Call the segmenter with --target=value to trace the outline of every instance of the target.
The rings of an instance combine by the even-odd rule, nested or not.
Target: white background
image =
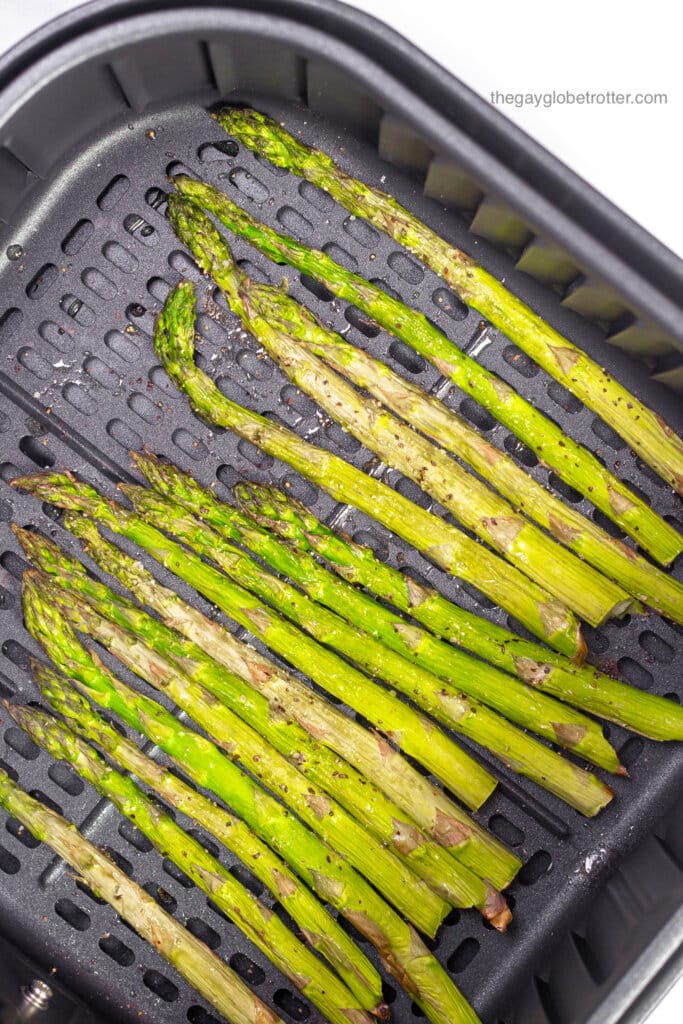
[[[683,158],[683,82],[680,23],[677,6],[670,0],[650,0],[645,4],[626,4],[608,0],[574,0],[568,5],[554,5],[545,0],[488,0],[468,4],[454,0],[355,0],[355,6],[384,20],[488,99],[492,90],[508,93],[541,93],[554,90],[669,93],[666,106],[610,106],[498,107],[506,114],[678,254],[683,256],[683,205],[681,186]],[[74,0],[0,0],[1,48],[6,48],[44,21],[78,5]],[[650,1018],[649,1024],[679,1024],[683,1018],[683,983],[679,983]]]

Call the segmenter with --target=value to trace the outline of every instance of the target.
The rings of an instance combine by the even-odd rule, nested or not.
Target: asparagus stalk
[[[238,108],[227,108],[214,116],[229,134],[274,163],[306,178],[329,193],[353,214],[370,221],[416,255],[451,286],[461,298],[505,334],[551,375],[612,426],[651,467],[679,493],[683,493],[683,442],[666,423],[613,378],[584,352],[554,329],[468,255],[443,239],[386,193],[366,185],[347,175],[323,152],[303,144],[273,120],[253,110]]]
[[[361,713],[379,729],[400,743],[404,752],[420,761],[470,806],[479,808],[495,788],[496,779],[438,729],[434,724],[287,621],[249,592],[122,506],[104,499],[90,486],[59,474],[38,474],[28,478],[16,478],[12,483],[60,507],[83,512],[136,543],[241,625],[294,664],[322,686]]]
[[[373,599],[337,577],[306,553],[292,549],[234,508],[218,500],[211,490],[202,487],[190,476],[171,464],[162,462],[149,453],[133,455],[136,464],[159,494],[176,501],[227,539],[247,549],[297,585],[312,599],[324,605],[403,656],[438,676],[447,684],[442,688],[451,694],[462,692],[490,706],[507,718],[611,771],[620,770],[616,753],[603,736],[601,728],[593,721],[551,698],[547,698],[478,660],[438,640],[431,634],[412,625]],[[237,495],[243,493],[238,484]],[[139,500],[146,500],[146,491]]]
[[[194,365],[194,316],[192,287],[182,283],[170,294],[158,323],[155,339],[157,353],[174,383],[187,393],[194,409],[215,424],[228,427],[277,458],[281,458],[308,479],[322,487],[337,500],[350,503],[387,526],[441,567],[467,579],[496,601],[514,609],[514,614],[536,635],[570,656],[581,660],[585,655],[585,646],[579,626],[571,612],[555,600],[538,598],[539,588],[498,558],[437,516],[425,511],[384,483],[373,478],[340,458],[301,439],[293,432],[225,398],[210,378]],[[519,579],[520,586],[510,586],[510,576]]]
[[[447,600],[436,590],[426,586],[379,560],[371,549],[358,544],[320,522],[305,506],[274,488],[253,484],[240,484],[237,489],[240,504],[256,521],[275,531],[299,552],[316,554],[322,558],[346,581],[362,586],[420,622],[433,633],[513,674],[538,690],[550,693],[576,706],[655,740],[683,740],[683,709],[671,701],[615,680],[589,665],[577,666],[561,655],[476,616]]]
[[[8,708],[10,715],[35,743],[57,758],[67,761],[75,771],[105,797],[148,838],[162,855],[170,858],[211,899],[290,981],[293,985],[315,1005],[332,1024],[349,1024],[349,1020],[370,1024],[372,1017],[366,1013],[350,990],[289,929],[275,913],[240,883],[222,863],[179,826],[128,777],[114,768],[91,747],[51,715],[32,707],[15,705]]]
[[[452,1024],[477,1021],[470,1008],[412,927],[404,922],[368,883],[266,792],[259,789],[250,777],[241,771],[210,741],[186,728],[170,712],[143,695],[135,693],[86,653],[51,600],[50,590],[33,575],[26,574],[23,596],[27,627],[66,674],[73,678],[80,689],[158,745],[175,760],[197,785],[211,790],[234,809],[264,839],[275,848],[322,899],[343,914],[377,948],[383,963],[417,1002],[433,1024]]]
[[[390,745],[378,742],[375,736],[318,694],[249,645],[237,639],[230,631],[183,600],[172,590],[161,585],[146,568],[102,536],[92,521],[74,513],[65,513],[64,525],[81,540],[86,551],[101,568],[111,574],[156,612],[167,624],[192,640],[214,659],[244,679],[316,738],[343,756],[385,792],[421,828],[482,878],[493,878],[501,888],[510,882],[521,865],[517,859],[410,764]],[[492,888],[489,899],[492,920],[499,912],[499,896]]]
[[[101,616],[72,593],[52,592],[72,625],[105,647],[127,667],[151,685],[166,694],[200,726],[228,755],[248,770],[299,816],[304,823],[361,874],[414,925],[426,934],[433,936],[449,910],[448,905],[396,857],[372,836],[365,827],[344,811],[327,793],[304,776],[256,732],[167,658],[147,647],[145,643]]]
[[[87,700],[52,669],[37,660],[32,660],[32,673],[44,696],[54,710],[68,721],[69,727],[84,739],[99,745],[120,768],[130,773],[189,818],[196,821],[221,843],[240,858],[288,912],[312,947],[326,959],[364,1008],[381,1017],[389,1016],[382,999],[381,980],[376,970],[344,930],[278,855],[259,839],[245,823],[185,783],[175,774],[148,757],[131,741],[123,737],[91,707]]]
[[[327,330],[306,310],[279,289],[253,282],[234,262],[229,248],[204,213],[174,196],[169,200],[170,218],[181,240],[187,244],[201,268],[210,272],[249,331],[260,341],[291,381],[311,396],[331,416],[386,463],[411,478],[512,565],[507,565],[494,557],[489,566],[498,574],[497,601],[518,616],[531,615],[538,627],[538,607],[553,597],[595,625],[614,615],[622,615],[632,605],[628,595],[515,512],[507,502],[407,424],[389,415],[377,402],[363,397],[296,339],[328,335]],[[480,574],[482,549],[465,535],[455,530],[460,556],[471,581],[473,569]]]
[[[0,770],[0,806],[24,825],[35,838],[48,846],[70,866],[90,889],[112,906],[118,915],[125,921],[192,985],[230,1024],[283,1024],[282,1020],[253,993],[226,963],[157,904],[154,898],[132,880],[105,854],[83,837],[73,824],[26,793],[13,782],[4,770]]]
[[[612,798],[612,791],[593,775],[567,761],[532,737],[516,728],[485,705],[467,697],[460,691],[383,644],[368,633],[308,598],[295,587],[264,569],[253,559],[170,500],[146,488],[120,485],[134,505],[139,515],[148,522],[162,522],[167,530],[201,555],[212,560],[231,577],[305,630],[321,643],[342,653],[372,675],[384,679],[439,721],[488,749],[508,768],[529,778],[587,816],[596,815]],[[618,770],[618,760],[607,744],[607,752],[614,770]]]
[[[199,647],[150,616],[131,601],[113,592],[87,574],[81,565],[40,534],[14,527],[15,531],[32,564],[47,573],[65,590],[81,595],[96,612],[129,632],[155,650],[225,704],[258,732],[305,776],[332,796],[441,897],[455,907],[478,907],[498,930],[505,930],[512,917],[503,897],[453,858],[441,847],[419,830],[413,821],[345,760],[320,744],[294,720],[284,716],[282,707],[270,701],[239,677],[216,662]],[[314,934],[326,934],[318,928]]]
[[[361,350],[332,334],[307,340],[312,352],[371,393],[399,416],[419,426],[420,431],[460,457],[511,502],[605,574],[621,583],[630,593],[663,611],[678,593],[667,590],[667,578],[647,561],[623,550],[623,545],[574,509],[569,508],[549,490],[537,482],[511,458],[481,437],[479,433],[442,403]],[[334,294],[351,301],[396,336],[431,358],[447,357],[451,348],[457,353],[457,366],[475,375],[467,381],[494,380],[500,389],[508,387],[465,355],[423,316],[338,264],[321,250],[311,250],[257,221],[215,188],[183,176],[173,179],[179,192],[216,215],[226,227],[254,244],[269,257],[286,262],[323,282]],[[543,443],[543,461],[558,471],[552,454],[568,461],[563,477],[624,528],[641,546],[667,565],[683,548],[683,537],[648,505],[605,469],[591,453],[563,436],[559,427],[515,393],[501,408],[528,406],[531,415],[521,418],[525,431],[523,439],[530,444],[527,433],[536,429],[538,443]],[[607,488],[628,502],[623,514],[612,506],[619,503]],[[426,349],[419,341],[424,334],[436,347]]]

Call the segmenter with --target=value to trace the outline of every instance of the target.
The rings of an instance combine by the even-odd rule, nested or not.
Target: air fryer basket
[[[200,278],[164,219],[166,175],[183,167],[224,188],[263,218],[387,284],[594,450],[668,517],[680,518],[680,503],[617,436],[387,238],[347,214],[324,194],[229,141],[206,112],[221,99],[249,101],[339,157],[354,174],[381,185],[477,258],[680,428],[678,396],[648,378],[648,366],[624,353],[625,347],[668,359],[683,339],[680,263],[439,69],[371,19],[327,2],[254,3],[251,8],[143,1],[94,4],[35,35],[0,64],[0,475],[3,481],[41,466],[69,467],[113,495],[117,480],[133,479],[127,452],[144,444],[180,463],[224,496],[239,477],[280,482],[324,517],[482,615],[502,623],[505,616],[479,593],[445,576],[352,508],[340,507],[284,466],[224,431],[212,430],[192,414],[153,356],[152,320],[170,286],[183,275],[200,281],[200,359],[225,392],[378,474],[421,504],[428,500],[414,484],[387,470],[343,430],[319,417],[312,402],[289,385]],[[677,797],[683,773],[681,747],[657,745],[610,726],[610,735],[632,777],[614,780],[614,803],[593,822],[495,767],[503,781],[478,817],[524,858],[525,866],[510,891],[516,919],[507,936],[499,936],[474,913],[451,914],[434,945],[439,956],[488,1024],[595,1024],[626,1019],[630,987],[646,1006],[655,964],[673,972],[683,903],[683,835]],[[1,816],[0,825],[0,926],[6,935],[98,1011],[119,1021],[215,1021],[188,987],[16,823]],[[0,764],[51,805],[57,805],[181,920],[226,958],[287,1021],[320,1021],[225,918],[63,764],[56,764],[6,721],[0,735]],[[569,501],[588,513],[588,504],[537,464],[533,455],[417,355],[311,283],[285,271],[292,292],[337,329],[450,403]],[[0,485],[0,694],[35,700],[25,661],[36,646],[23,629],[18,594],[23,564],[8,522],[33,523],[77,551],[51,510]],[[679,629],[652,615],[586,631],[592,661],[637,685],[679,699],[683,666]],[[233,248],[254,275],[280,282],[284,273],[237,240]],[[397,1024],[422,1016],[404,995],[387,986]]]

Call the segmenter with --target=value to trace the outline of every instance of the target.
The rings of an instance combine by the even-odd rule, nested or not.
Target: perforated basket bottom
[[[37,467],[67,466],[113,495],[115,481],[132,477],[126,451],[146,444],[190,470],[224,497],[239,477],[277,482],[393,563],[425,577],[463,605],[499,623],[506,617],[477,592],[445,576],[353,509],[339,507],[292,471],[226,432],[213,431],[193,416],[154,358],[150,334],[154,313],[179,275],[199,280],[201,361],[227,395],[270,415],[373,472],[425,507],[432,503],[413,483],[386,469],[285,380],[200,279],[163,219],[165,174],[185,167],[230,191],[261,217],[386,285],[434,319],[449,336],[499,373],[603,458],[668,517],[680,514],[677,501],[612,432],[443,287],[443,283],[364,222],[349,217],[323,193],[228,142],[201,107],[189,106],[160,111],[109,131],[50,185],[35,217],[32,241],[20,258],[2,262],[1,369],[0,470],[3,481]],[[681,750],[646,742],[612,726],[609,733],[632,777],[614,780],[616,800],[596,821],[587,822],[552,798],[496,768],[502,784],[477,817],[524,858],[525,866],[509,893],[516,917],[507,937],[498,936],[476,913],[451,914],[432,946],[486,1021],[512,1020],[517,993],[533,973],[543,973],[550,947],[572,925],[626,853],[673,803],[683,772]],[[215,1019],[190,989],[14,821],[1,817],[0,917],[7,931],[90,1002],[123,1021],[185,1021],[206,1024]],[[38,751],[17,728],[5,724],[0,742],[2,764],[28,789],[72,818],[165,906],[229,962],[287,1021],[320,1021],[227,920],[167,861],[162,862],[140,835],[95,797],[68,768]],[[510,270],[508,258],[468,235],[464,224],[421,197],[418,186],[376,158],[375,152],[301,110],[261,104],[333,151],[343,148],[345,165],[367,180],[380,183],[529,297],[538,310],[637,388],[640,383],[620,355],[601,345],[598,332],[559,306],[558,297]],[[292,292],[348,337],[448,402],[561,495],[587,513],[589,506],[536,463],[534,456],[413,352],[313,284],[268,263],[242,242],[233,246],[252,274],[276,282],[286,273]],[[28,700],[37,698],[26,671],[27,652],[38,650],[23,629],[18,596],[22,562],[8,522],[32,523],[78,551],[52,513],[3,485],[0,493],[2,696]],[[676,698],[683,670],[678,630],[652,615],[586,631],[592,659],[638,686]],[[422,1013],[388,982],[387,991],[396,1024],[407,1024]],[[592,962],[586,943],[576,947],[584,965]],[[233,870],[260,892],[241,866]]]

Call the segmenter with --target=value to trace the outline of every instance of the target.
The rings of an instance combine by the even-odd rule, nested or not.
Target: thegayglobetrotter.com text
[[[647,106],[664,105],[668,104],[668,94],[664,92],[620,92],[612,90],[597,91],[585,90],[578,91],[570,90],[556,90],[540,92],[504,92],[497,89],[490,92],[491,104],[499,106],[514,106],[519,108],[527,106],[548,108],[558,106],[593,105],[598,106],[617,105],[621,106],[632,105]]]

